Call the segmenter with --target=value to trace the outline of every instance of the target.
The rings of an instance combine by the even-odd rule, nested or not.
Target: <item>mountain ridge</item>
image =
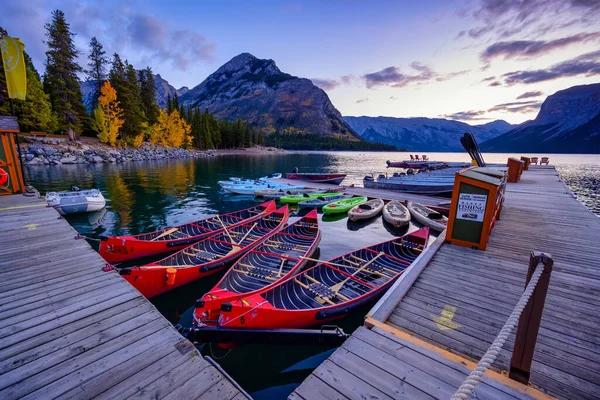
[[[534,120],[528,121],[507,132],[481,144],[481,149],[485,151],[498,152],[514,151],[527,152],[536,152],[540,151],[562,153],[600,153],[600,83],[587,85],[580,85],[559,91],[547,97],[543,103],[538,114]]]
[[[463,122],[439,118],[416,117],[412,118],[402,118],[381,116],[377,117],[359,116],[345,116],[344,120],[364,139],[371,142],[376,142],[393,145],[399,148],[405,148],[412,151],[461,151],[460,137],[466,132],[472,132],[480,143],[505,132],[503,128],[508,129],[513,126],[501,120],[482,125],[470,125]]]
[[[220,67],[200,83],[181,96],[179,100],[180,104],[209,111],[218,119],[234,120],[240,118],[255,127],[264,130],[267,134],[276,132],[332,136],[352,141],[361,140],[344,120],[340,112],[334,107],[326,93],[312,83],[309,79],[296,77],[281,71],[272,59],[260,59],[249,53],[241,53]]]

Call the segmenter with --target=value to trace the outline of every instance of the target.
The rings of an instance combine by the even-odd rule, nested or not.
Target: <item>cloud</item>
[[[487,86],[494,87],[500,86],[502,85],[501,82],[497,81],[496,81],[489,83],[489,85]]]
[[[534,40],[530,41],[526,40],[510,41],[497,42],[485,49],[480,56],[481,60],[485,62],[490,62],[492,58],[501,57],[505,59],[516,58],[529,58],[545,54],[551,51],[566,47],[573,44],[579,44],[600,39],[600,32],[595,32],[591,33],[582,33],[571,36],[553,40]]]
[[[457,113],[447,114],[441,115],[442,118],[452,119],[453,120],[470,121],[487,120],[491,118],[483,117],[487,112],[481,110],[477,111],[471,110],[472,111],[455,112]]]
[[[543,92],[539,91],[529,91],[531,92],[526,92],[518,96],[517,99],[524,99],[529,98],[542,96],[543,94]]]
[[[538,111],[542,103],[538,101],[520,101],[515,102],[510,102],[496,105],[486,110],[473,110],[441,115],[441,117],[454,120],[465,121],[474,121],[488,120],[493,119],[484,115],[493,112],[513,113],[524,114]]]
[[[529,84],[558,79],[565,77],[569,77],[581,75],[590,76],[600,75],[600,51],[596,51],[578,56],[578,57],[555,64],[545,69],[516,71],[503,74],[502,77],[504,84],[509,86],[517,84]]]
[[[123,59],[134,59],[141,63],[150,63],[157,68],[161,64],[167,64],[178,70],[184,70],[195,63],[212,59],[216,47],[209,40],[196,31],[187,29],[178,29],[177,25],[160,16],[136,11],[142,9],[134,0],[110,4],[99,2],[71,0],[61,0],[60,8],[65,12],[66,20],[71,26],[71,31],[76,34],[75,43],[81,53],[78,61],[83,65],[87,62],[87,44],[92,36],[96,36],[103,45],[107,54],[120,53]],[[2,23],[9,33],[22,38],[28,51],[38,66],[45,60],[46,45],[42,42],[45,38],[44,24],[51,21],[51,8],[45,0],[30,0],[18,2],[9,2],[2,10],[3,19]]]
[[[319,79],[315,78],[310,80],[318,87],[326,91],[334,89],[340,85],[340,84],[341,83],[336,80],[332,79]]]
[[[357,103],[364,103],[369,101],[369,98],[362,98],[364,99],[360,99],[355,102]]]
[[[353,83],[355,81],[359,79],[359,78],[353,75],[343,75],[345,76],[341,76],[340,79],[344,84],[349,85]]]
[[[485,36],[500,38],[508,38],[524,32],[538,36],[550,32],[558,31],[576,25],[581,28],[595,25],[600,8],[600,2],[593,0],[476,0],[468,3],[456,14],[472,22],[475,26],[460,32],[457,38],[468,37],[475,39],[480,39]]]
[[[411,84],[420,84],[433,81],[444,81],[463,74],[470,72],[470,70],[460,71],[442,75],[438,74],[426,65],[415,61],[410,64],[410,68],[416,73],[402,73],[399,67],[391,66],[376,72],[363,75],[362,78],[369,89],[379,86],[404,87]]]
[[[389,100],[395,101],[400,100],[399,98],[394,96],[391,96],[390,95]]]
[[[495,76],[491,76],[486,78],[485,78],[481,80],[481,83],[490,82],[488,81],[493,81],[497,78]]]
[[[517,113],[528,113],[534,111],[538,111],[542,103],[538,101],[523,101],[519,102],[512,102],[496,105],[486,111],[489,112],[494,112]]]

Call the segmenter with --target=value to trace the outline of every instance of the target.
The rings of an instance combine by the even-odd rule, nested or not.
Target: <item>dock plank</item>
[[[226,398],[244,396],[223,374],[204,359],[193,345],[181,336],[163,316],[142,295],[115,272],[103,272],[104,260],[83,240],[73,240],[77,232],[51,208],[47,208],[41,199],[17,195],[0,197],[0,240],[4,241],[0,253],[0,322],[0,399],[32,398],[102,398],[119,399],[133,396],[161,398],[192,381],[191,387]],[[202,393],[191,392],[195,398]]]

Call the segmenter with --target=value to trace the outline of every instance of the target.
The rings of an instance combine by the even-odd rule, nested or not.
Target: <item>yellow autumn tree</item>
[[[191,130],[191,126],[182,118],[177,110],[172,111],[170,114],[164,109],[160,111],[157,121],[152,127],[149,139],[151,143],[160,144],[166,147],[186,147],[190,145],[192,141]]]
[[[114,147],[117,142],[118,133],[124,122],[123,116],[123,111],[120,106],[120,102],[117,99],[117,92],[107,80],[101,88],[101,94],[98,99],[98,104],[93,113],[92,124],[93,129],[99,134],[99,139],[102,143],[106,143]]]

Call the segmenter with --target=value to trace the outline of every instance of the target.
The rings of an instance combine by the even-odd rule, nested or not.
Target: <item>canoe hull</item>
[[[242,298],[250,306],[238,305],[239,300],[230,305],[223,303],[230,311],[221,313],[218,319],[218,326],[237,328],[268,329],[287,328],[285,329],[306,328],[316,325],[321,325],[341,319],[357,308],[377,300],[391,285],[397,278],[373,291],[368,295],[336,307],[318,310],[311,309],[303,310],[283,310],[270,307],[264,298],[259,295]],[[256,307],[251,313],[247,314],[249,309]]]
[[[368,210],[362,209],[361,205],[353,207],[348,213],[349,219],[353,221],[370,219],[376,217],[382,210],[384,206],[383,200],[379,199],[376,199],[368,201],[363,205],[371,205],[372,209]]]
[[[383,217],[385,221],[389,223],[393,226],[397,228],[405,226],[409,224],[411,217],[409,210],[401,202],[394,200],[387,203],[383,208]],[[397,207],[397,210],[393,209]]]
[[[215,286],[196,303],[196,308],[194,312],[194,326],[214,325],[219,316],[222,303],[234,301],[247,296],[251,296],[280,282],[302,270],[310,262],[302,257],[311,258],[317,250],[321,239],[321,235],[318,225],[318,213],[314,210],[304,217],[276,233],[242,257],[223,277]],[[267,279],[255,276],[267,274],[273,279]],[[273,274],[278,268],[282,271],[281,275]],[[287,263],[282,261],[288,259]],[[285,263],[286,268],[282,269]],[[241,273],[240,270],[248,274]]]
[[[444,216],[441,220],[437,221],[429,218],[422,213],[417,210],[422,207],[430,212],[434,212],[436,211],[422,205],[412,202],[408,202],[407,207],[412,217],[417,221],[425,226],[427,226],[434,230],[438,232],[442,232],[447,227],[447,223],[448,219]]]
[[[99,253],[109,264],[115,264],[133,260],[140,258],[159,255],[165,253],[179,251],[190,245],[222,231],[222,227],[188,237],[179,239],[167,240],[141,240],[133,236],[122,236],[102,237],[100,241]],[[264,214],[269,213],[275,210],[276,206],[275,201],[268,201],[259,206],[251,208],[247,210],[262,210],[261,214],[257,214],[253,217],[245,220],[241,220],[239,224],[255,220],[259,218]],[[205,220],[191,222],[191,224],[198,223]],[[185,224],[174,228],[178,228],[190,224]],[[230,224],[230,228],[238,224]],[[152,233],[143,235],[151,235]]]
[[[286,173],[286,179],[295,180],[299,180],[312,182],[319,183],[329,183],[339,185],[343,181],[346,176],[345,174],[329,174],[307,173]]]
[[[275,214],[279,214],[280,219],[277,225],[273,227],[271,231],[241,247],[236,246],[238,250],[233,252],[234,248],[229,241],[223,256],[210,261],[200,262],[193,264],[190,260],[201,260],[192,254],[194,246],[209,246],[205,243],[213,241],[215,237],[226,236],[223,232],[216,234],[205,239],[206,242],[200,242],[187,247],[179,252],[155,263],[139,267],[119,269],[120,274],[146,297],[150,298],[219,272],[281,229],[288,220],[289,214],[286,206],[278,210],[263,216],[263,218],[271,218]],[[252,232],[257,224],[247,220],[244,225],[252,225],[248,232]],[[179,257],[184,257],[187,262],[185,265],[178,264]],[[241,224],[236,227],[227,228],[231,235],[235,229],[241,229]],[[168,270],[175,270],[174,277],[169,279]],[[186,255],[189,249],[190,255]],[[232,250],[227,252],[228,248]]]
[[[230,328],[271,329],[282,328],[302,328],[329,322],[343,317],[359,306],[374,300],[388,289],[418,257],[427,245],[429,234],[429,228],[423,228],[417,231],[398,238],[361,249],[319,264],[287,279],[262,292],[227,303],[222,304],[218,326]],[[358,265],[359,260],[364,263]],[[360,275],[357,271],[364,271]]]

